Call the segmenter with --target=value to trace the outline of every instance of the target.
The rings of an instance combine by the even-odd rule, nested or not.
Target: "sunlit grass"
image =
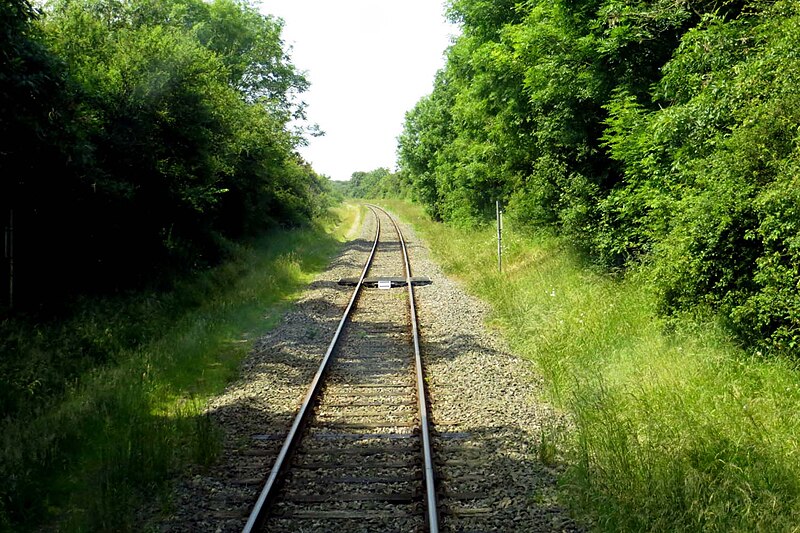
[[[417,207],[397,202],[390,207],[415,225],[447,272],[462,280],[470,290],[493,306],[492,323],[502,331],[516,352],[534,361],[547,382],[546,397],[572,414],[576,429],[558,438],[566,468],[562,480],[563,500],[576,514],[603,531],[800,531],[800,416],[800,375],[794,361],[746,353],[729,340],[712,320],[684,317],[665,319],[655,313],[655,301],[646,282],[633,273],[623,280],[594,270],[556,236],[526,234],[509,229],[505,235],[505,274],[497,274],[495,230],[461,231],[428,221]]]
[[[327,263],[359,216],[359,208],[343,205],[323,227],[275,231],[248,246],[237,246],[229,262],[182,282],[169,293],[133,295],[126,299],[85,301],[78,313],[66,322],[49,326],[60,331],[47,343],[48,328],[39,327],[40,334],[19,346],[43,359],[70,356],[70,346],[82,347],[95,342],[107,350],[106,363],[80,373],[64,393],[40,402],[3,421],[0,433],[0,477],[8,481],[0,489],[0,529],[24,530],[47,521],[64,531],[103,530],[113,531],[138,530],[134,511],[156,495],[167,509],[170,504],[164,482],[182,467],[202,468],[214,462],[220,448],[219,431],[203,411],[208,397],[220,392],[233,377],[256,337],[273,327],[299,292]],[[126,338],[141,338],[137,343],[114,341],[123,331]]]

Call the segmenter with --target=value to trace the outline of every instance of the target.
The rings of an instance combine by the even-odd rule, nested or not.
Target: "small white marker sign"
[[[378,283],[378,288],[381,289],[391,289],[391,281],[389,280],[379,280]]]

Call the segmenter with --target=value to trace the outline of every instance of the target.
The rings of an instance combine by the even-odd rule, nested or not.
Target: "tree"
[[[21,282],[29,302],[59,297],[59,291],[115,288],[153,280],[153,274],[185,270],[214,262],[222,252],[221,239],[247,237],[274,223],[302,223],[319,212],[323,181],[295,155],[304,134],[289,123],[304,114],[299,96],[309,85],[292,64],[280,38],[282,23],[244,2],[187,0],[58,0],[41,17],[26,1],[4,2],[0,129],[12,141],[0,155],[3,212],[14,206],[18,218]],[[48,255],[75,257],[55,273],[48,271]]]
[[[799,304],[792,291],[800,280],[792,227],[796,228],[795,170],[797,113],[795,52],[799,44],[796,7],[791,1],[727,1],[615,0],[503,2],[452,0],[450,15],[462,24],[463,33],[449,50],[446,66],[437,76],[433,93],[421,100],[407,115],[404,131],[399,140],[399,163],[417,195],[435,218],[471,226],[488,221],[495,198],[507,202],[509,215],[520,224],[550,226],[569,238],[597,262],[616,269],[645,262],[659,288],[664,312],[703,306],[718,311],[747,342],[767,342],[785,351],[800,343]]]

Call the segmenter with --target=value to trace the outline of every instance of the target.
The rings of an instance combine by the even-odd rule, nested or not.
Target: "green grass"
[[[547,382],[547,398],[570,413],[576,427],[568,434],[547,439],[558,444],[565,470],[561,481],[563,502],[579,517],[600,531],[716,531],[767,532],[800,531],[800,378],[796,362],[743,351],[732,342],[713,321],[690,316],[667,319],[657,316],[654,298],[645,278],[632,272],[624,280],[596,271],[558,237],[505,230],[504,275],[497,274],[495,234],[492,228],[468,232],[430,222],[415,205],[389,201],[389,207],[413,224],[448,273],[462,280],[470,290],[493,306],[492,324],[500,329],[517,353],[533,360]]]
[[[166,510],[170,506],[166,482],[182,468],[202,468],[214,462],[220,449],[219,431],[204,413],[205,400],[223,389],[258,335],[275,325],[299,290],[325,266],[355,222],[359,209],[349,206],[338,209],[326,225],[296,230],[278,230],[247,246],[232,246],[231,260],[211,270],[181,281],[171,291],[130,294],[114,298],[84,299],[74,305],[72,314],[42,325],[19,320],[2,323],[4,410],[0,433],[0,530],[25,531],[47,523],[63,531],[137,531],[136,508],[156,498]]]

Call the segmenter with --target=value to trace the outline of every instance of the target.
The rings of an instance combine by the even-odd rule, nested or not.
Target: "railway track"
[[[432,452],[411,268],[403,236],[394,220],[378,206],[369,206],[377,220],[374,244],[345,311],[269,475],[242,531],[439,531]],[[382,289],[403,284],[404,288]],[[367,287],[377,283],[378,288]]]
[[[406,270],[400,239],[386,213],[368,215],[359,237],[331,262],[324,277],[314,281],[274,329],[256,341],[251,355],[242,362],[241,377],[208,404],[208,415],[222,431],[222,452],[213,466],[192,469],[177,484],[169,514],[153,522],[153,530],[175,533],[202,531],[237,533],[248,523],[246,531],[353,532],[426,531],[473,533],[492,531],[581,532],[558,503],[553,465],[543,464],[539,455],[543,428],[568,428],[566,418],[535,399],[529,365],[506,350],[502,342],[483,328],[488,310],[443,275],[422,242],[412,238],[410,244],[417,270],[431,276],[436,284],[416,290],[413,297],[421,313],[428,403],[432,413],[430,423],[421,425],[418,362]],[[424,460],[422,428],[430,425],[434,460]],[[390,282],[394,290],[378,290],[376,277]],[[365,258],[374,247],[375,255],[369,268],[362,270]],[[429,487],[435,485],[438,505],[430,504]],[[353,292],[336,279],[362,286]],[[319,371],[321,357],[328,359],[326,371]],[[342,318],[342,309],[350,306],[351,318]],[[318,382],[316,393],[307,391],[312,380]],[[280,455],[284,466],[270,471]],[[303,403],[306,417],[294,418]],[[287,445],[289,429],[297,436]],[[337,330],[342,337],[336,342],[330,340]],[[436,477],[426,476],[434,464]]]

